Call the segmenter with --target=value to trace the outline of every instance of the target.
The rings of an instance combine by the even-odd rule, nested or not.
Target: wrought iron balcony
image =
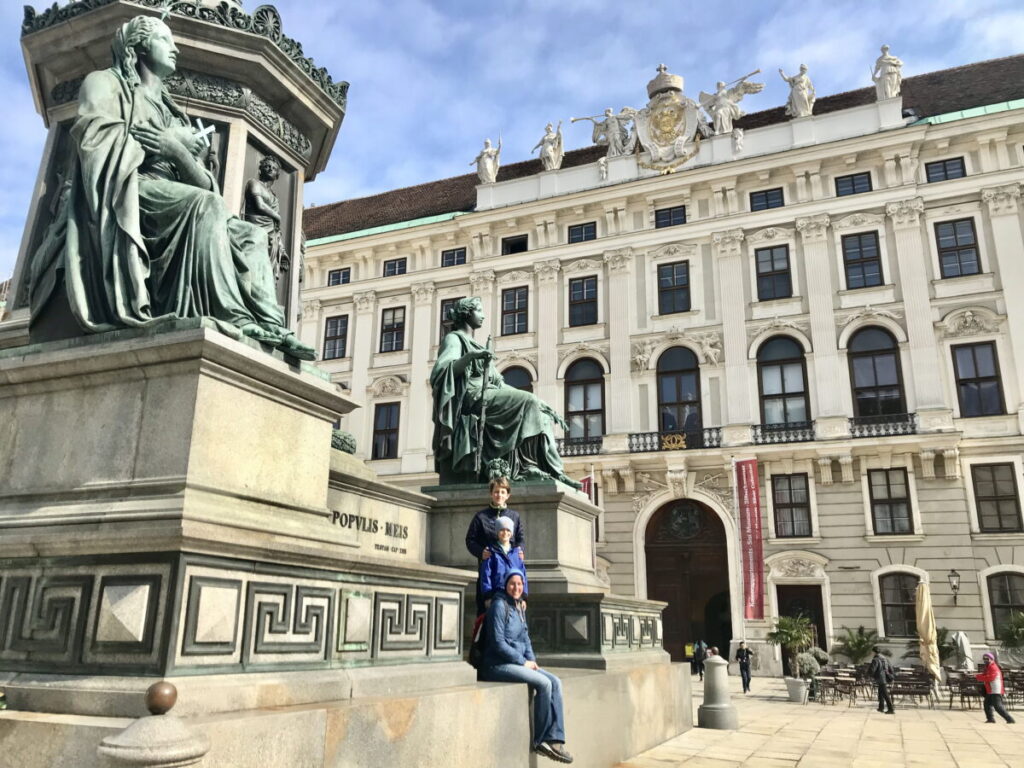
[[[628,435],[629,452],[647,452],[721,447],[721,427],[710,427],[695,431],[675,431],[632,433]]]
[[[815,437],[815,425],[814,421],[765,424],[753,425],[753,443],[758,444],[770,444],[814,441]]]
[[[865,438],[915,434],[917,430],[917,421],[916,414],[903,413],[849,418],[849,423],[851,436],[855,438]]]
[[[560,455],[568,457],[595,455],[601,453],[603,438],[601,435],[596,437],[578,438],[561,438],[557,439],[557,449]]]

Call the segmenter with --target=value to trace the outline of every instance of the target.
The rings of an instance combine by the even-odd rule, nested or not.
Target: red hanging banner
[[[744,588],[744,618],[749,619],[764,619],[764,564],[759,492],[759,481],[757,459],[747,459],[734,461],[735,484],[740,526],[740,535]]]

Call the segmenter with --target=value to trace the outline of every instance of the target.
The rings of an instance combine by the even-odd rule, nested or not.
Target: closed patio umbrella
[[[920,646],[920,656],[923,665],[937,682],[941,675],[939,655],[937,644],[937,635],[935,619],[928,584],[922,580],[918,583],[916,591],[916,623]]]

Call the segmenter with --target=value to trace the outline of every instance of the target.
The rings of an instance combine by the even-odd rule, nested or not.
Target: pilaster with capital
[[[1021,184],[1014,183],[996,187],[982,188],[981,195],[988,210],[994,245],[992,260],[994,271],[998,271],[1004,286],[1024,286],[1024,234],[1021,229],[1019,213],[1021,196]],[[1003,366],[1016,365],[1017,370],[1024,368],[1024,303],[1015,300],[1006,302],[1007,330],[1015,361],[1000,361]],[[1024,413],[1024,376],[1018,375],[1017,407],[1019,413]]]
[[[369,372],[373,363],[373,352],[377,337],[377,296],[375,290],[356,292],[353,296],[355,314],[350,320],[349,327],[351,355],[351,392],[364,393],[369,382]],[[361,436],[366,434],[367,408],[358,408],[347,415],[346,429],[355,435]],[[368,445],[363,445],[361,441],[358,445],[358,455],[364,458],[369,456]]]
[[[433,321],[434,313],[435,284],[429,281],[414,284],[411,288],[413,302],[410,351],[411,359],[408,393],[405,407],[408,415],[430,413],[432,406],[430,389],[423,384],[430,379],[430,353],[437,339],[437,331]],[[426,461],[431,437],[429,419],[405,418],[406,432],[405,448],[402,452],[402,472],[418,473],[430,471]]]
[[[796,227],[801,237],[802,259],[806,275],[811,337],[815,358],[815,387],[818,399],[818,416],[822,418],[844,416],[846,409],[842,395],[847,390],[842,374],[842,367],[837,345],[833,303],[836,290],[832,280],[832,267],[828,245],[830,218],[827,214],[815,215],[796,219]]]
[[[900,285],[903,296],[916,405],[918,411],[948,409],[942,389],[941,378],[934,373],[941,370],[937,344],[931,317],[930,286],[926,266],[929,257],[925,249],[925,239],[922,234],[920,220],[925,208],[921,196],[886,204],[886,213],[891,219],[895,235],[896,262],[900,275]]]
[[[486,323],[485,330],[492,335],[496,334],[500,319],[495,317],[497,304],[494,300],[494,289],[496,276],[493,269],[483,269],[471,272],[469,278],[471,290],[470,296],[480,297]]]
[[[630,319],[636,314],[631,308],[636,294],[632,252],[630,248],[606,251],[602,256],[607,269],[606,278],[604,282],[607,301],[606,325],[610,341],[610,361],[611,370],[609,392],[610,407],[606,409],[608,416],[608,433],[629,433],[631,425],[633,387],[630,373],[631,354],[630,333]]]
[[[721,315],[723,319],[723,350],[725,362],[725,412],[724,425],[744,425],[752,423],[749,392],[750,380],[747,361],[746,317],[747,311],[742,287],[745,281],[745,272],[742,257],[744,233],[740,228],[712,233],[712,244],[715,255],[718,275],[717,283],[720,297]]]
[[[559,276],[561,265],[557,258],[534,263],[537,284],[535,310],[536,328],[531,328],[535,335],[538,351],[538,377],[537,396],[546,402],[559,403],[557,383],[558,349],[560,330],[562,326],[559,313]]]

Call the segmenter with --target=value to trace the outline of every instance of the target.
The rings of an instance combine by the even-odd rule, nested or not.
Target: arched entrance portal
[[[652,515],[645,531],[645,545],[648,598],[669,603],[664,612],[664,646],[675,662],[686,659],[685,645],[701,639],[727,654],[732,635],[726,534],[722,523],[716,514],[702,503],[688,499],[678,499],[665,504]]]

